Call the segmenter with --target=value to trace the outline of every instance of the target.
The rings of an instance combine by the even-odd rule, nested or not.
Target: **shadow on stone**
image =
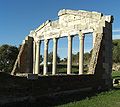
[[[1,107],[11,107],[15,106],[20,107],[39,107],[37,106],[42,107],[52,107],[65,104],[72,102],[79,101],[84,99],[89,98],[96,95],[98,92],[93,92],[89,91],[91,92],[82,92],[71,94],[63,94],[55,96],[50,96],[42,97],[32,98],[32,97],[27,99],[23,101],[15,102],[7,104],[6,104],[3,106]]]

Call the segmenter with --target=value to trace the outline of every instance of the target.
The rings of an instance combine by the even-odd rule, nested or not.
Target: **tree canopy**
[[[120,64],[120,40],[113,40],[113,62],[118,63],[119,62]]]
[[[48,55],[48,62],[51,62],[52,64],[53,58],[53,52],[50,52]],[[60,58],[57,54],[57,62],[59,63],[60,62]]]
[[[18,48],[14,46],[11,46],[6,44],[1,46],[0,47],[0,70],[3,71],[7,72],[11,72],[12,69],[18,54]]]

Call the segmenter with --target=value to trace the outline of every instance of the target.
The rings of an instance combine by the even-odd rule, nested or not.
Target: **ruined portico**
[[[84,54],[84,42],[85,34],[92,33],[93,35],[93,47],[91,60],[89,66],[89,74],[95,74],[97,78],[98,77],[106,80],[106,84],[110,85],[109,80],[111,79],[112,65],[112,23],[113,19],[112,16],[108,15],[103,15],[102,13],[96,12],[92,12],[81,10],[67,10],[63,9],[58,12],[58,20],[53,21],[49,20],[44,23],[41,25],[36,29],[30,32],[30,33],[25,40],[24,39],[23,45],[27,45],[28,50],[32,50],[28,52],[24,52],[32,55],[31,59],[26,58],[29,56],[25,56],[25,60],[29,62],[26,66],[25,62],[22,66],[21,60],[22,48],[21,49],[12,72],[12,74],[16,74],[18,72],[23,72],[21,68],[22,67],[29,70],[28,72],[35,74],[39,74],[40,70],[40,47],[41,41],[44,41],[44,67],[42,72],[43,75],[47,75],[48,69],[48,44],[50,39],[53,39],[53,60],[52,71],[52,75],[55,75],[57,71],[57,63],[56,59],[57,55],[57,42],[59,38],[66,37],[68,38],[68,55],[67,66],[67,70],[66,74],[71,74],[72,70],[72,40],[75,35],[78,35],[79,37],[79,75],[83,74]],[[29,65],[34,66],[30,70],[27,65]],[[27,38],[31,38],[29,41]],[[28,43],[30,42],[31,44]]]

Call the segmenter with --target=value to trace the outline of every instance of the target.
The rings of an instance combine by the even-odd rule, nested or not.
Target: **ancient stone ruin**
[[[111,75],[112,69],[112,27],[113,17],[109,15],[103,15],[102,13],[96,12],[92,12],[81,10],[69,10],[63,9],[58,12],[58,20],[53,21],[49,20],[48,20],[36,29],[30,32],[30,34],[23,41],[22,45],[20,49],[19,53],[12,71],[11,73],[12,75],[16,75],[18,73],[24,73],[39,74],[40,70],[40,51],[41,41],[44,41],[44,64],[43,75],[46,76],[48,71],[48,63],[47,65],[48,59],[48,43],[50,39],[53,39],[53,57],[52,74],[50,74],[56,76],[57,68],[56,64],[57,48],[57,42],[59,38],[63,37],[67,37],[68,39],[68,54],[67,67],[67,71],[66,75],[72,75],[72,39],[74,35],[78,35],[79,37],[80,44],[79,53],[79,74],[77,74],[80,79],[80,75],[83,75],[84,51],[84,38],[85,34],[92,33],[93,37],[93,46],[91,60],[89,65],[89,69],[88,74],[84,75],[85,76],[91,75],[95,77],[96,80],[105,81],[101,83],[104,87],[109,88],[112,86],[112,79]]]

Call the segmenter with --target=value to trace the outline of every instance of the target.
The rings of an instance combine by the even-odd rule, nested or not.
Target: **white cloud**
[[[113,33],[117,33],[120,32],[120,29],[113,29]]]
[[[115,39],[120,39],[120,34],[118,35],[114,35],[112,36],[114,40]]]

